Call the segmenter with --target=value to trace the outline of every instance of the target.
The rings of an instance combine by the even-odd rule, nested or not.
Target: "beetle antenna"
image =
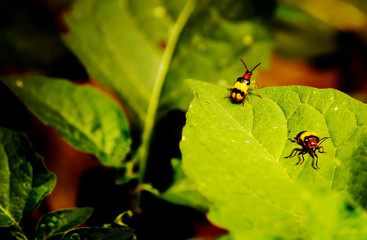
[[[250,72],[252,73],[261,63],[261,62],[255,66]]]
[[[319,145],[326,140],[332,137],[325,137],[323,138],[322,138],[320,142],[317,144]]]
[[[240,56],[240,59],[244,65],[248,73],[249,72],[250,72],[247,67],[245,63]]]

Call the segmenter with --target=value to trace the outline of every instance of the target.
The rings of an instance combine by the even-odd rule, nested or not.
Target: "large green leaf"
[[[64,36],[65,42],[82,61],[91,77],[117,92],[130,106],[137,114],[141,120],[145,119],[151,94],[161,90],[153,86],[160,81],[166,79],[162,94],[162,109],[170,109],[179,107],[186,109],[191,99],[188,89],[184,85],[183,80],[188,77],[204,78],[214,82],[225,79],[231,81],[243,73],[244,69],[238,58],[243,57],[249,62],[267,62],[270,55],[271,46],[270,39],[266,25],[257,15],[257,11],[250,0],[244,1],[227,0],[201,1],[192,0],[170,1],[148,0],[138,1],[124,0],[120,1],[114,0],[103,2],[95,0],[77,0],[69,13],[64,16],[69,30]],[[191,4],[195,6],[192,14],[184,7]],[[189,16],[188,22],[179,20],[182,14]],[[174,35],[181,37],[176,41]],[[173,53],[173,58],[166,57]]]
[[[64,35],[65,42],[82,61],[91,77],[116,91],[133,108],[140,118],[144,119],[153,86],[159,67],[163,51],[160,46],[162,41],[166,41],[170,29],[175,19],[171,19],[166,10],[158,0],[153,1],[149,0],[139,1],[138,5],[136,1],[116,1],[79,0],[72,6],[72,11],[65,15],[65,19],[70,31]]]
[[[57,130],[65,140],[78,149],[83,151],[92,153],[99,158],[102,164],[110,166],[119,166],[130,148],[130,139],[127,120],[119,106],[111,99],[97,90],[89,86],[77,86],[72,84],[66,80],[60,79],[55,79],[42,76],[15,76],[1,78],[16,96],[20,98],[30,111],[46,124],[49,124]]]
[[[312,188],[326,192],[337,191],[363,206],[366,206],[366,162],[367,106],[338,91],[330,89],[321,90],[307,87],[296,86],[267,88],[259,90],[261,99],[251,90],[244,105],[231,103],[226,97],[230,92],[224,87],[192,80],[188,82],[195,96],[187,115],[187,123],[183,131],[181,146],[183,157],[183,168],[188,176],[196,182],[198,189],[210,202],[209,219],[219,226],[228,229],[235,239],[253,239],[266,236],[288,239],[302,238],[307,234],[308,212],[303,206],[311,201],[303,196],[314,194]],[[315,131],[322,137],[330,136],[331,138],[323,143],[326,153],[319,153],[319,171],[311,167],[312,157],[306,156],[304,165],[296,165],[298,158],[286,158],[294,148],[301,147],[288,139],[305,130]]]
[[[56,234],[63,233],[72,228],[76,227],[84,222],[92,215],[93,209],[91,208],[75,208],[73,209],[66,209],[48,213],[41,218],[37,226],[35,231],[36,239],[40,240],[44,240]]]
[[[20,222],[23,217],[32,213],[43,198],[50,193],[55,183],[55,177],[53,173],[48,172],[43,164],[41,157],[33,151],[27,138],[20,134],[0,127],[0,227],[5,227],[13,225],[20,231]]]

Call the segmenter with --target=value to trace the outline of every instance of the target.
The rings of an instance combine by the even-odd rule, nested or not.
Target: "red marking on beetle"
[[[242,77],[249,80],[251,79],[251,74],[246,72]]]
[[[309,138],[308,147],[309,148],[313,148],[317,147],[318,143],[318,140],[315,138],[311,138],[310,140]]]

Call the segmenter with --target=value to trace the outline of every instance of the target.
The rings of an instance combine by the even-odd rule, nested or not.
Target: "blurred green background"
[[[197,7],[183,30],[173,55],[162,91],[158,124],[154,127],[157,133],[153,138],[149,160],[156,160],[153,165],[148,163],[146,180],[163,192],[172,183],[171,159],[180,157],[178,145],[185,120],[184,112],[192,96],[182,88],[184,78],[194,78],[229,86],[245,71],[238,57],[243,57],[250,68],[262,61],[254,76],[261,86],[305,85],[321,88],[336,88],[362,101],[367,102],[367,2],[363,0],[284,0],[210,1],[198,1]],[[130,10],[120,15],[108,14],[108,3],[105,9],[104,1],[92,1],[100,7],[81,13],[72,10],[73,0],[4,0],[0,8],[0,75],[34,73],[68,79],[78,84],[87,84],[95,86],[119,102],[126,111],[132,127],[133,150],[140,144],[141,122],[144,117],[147,101],[137,94],[137,99],[127,97],[121,88],[125,82],[114,80],[119,76],[119,66],[130,69],[147,89],[146,94],[151,91],[155,75],[158,70],[156,66],[167,46],[167,39],[173,24],[186,1],[120,1],[128,4]],[[105,222],[129,206],[128,193],[133,186],[115,186],[110,169],[102,168],[96,159],[77,151],[61,140],[57,132],[37,121],[11,93],[1,83],[0,88],[0,125],[28,132],[37,151],[44,156],[47,167],[57,175],[58,184],[36,215],[43,211],[76,206],[95,206],[95,217],[91,219],[92,224]],[[154,223],[158,214],[172,231],[184,232],[188,235],[214,235],[221,231],[210,226],[201,213],[156,201],[136,229],[140,231],[150,224],[149,233],[160,231]],[[154,51],[149,56],[144,47],[126,45],[132,33],[124,29],[126,23],[115,23],[114,18],[136,22],[146,33],[149,39],[143,43],[154,46]],[[105,33],[112,41],[100,44],[99,37],[103,38]],[[126,52],[124,64],[113,61]],[[93,64],[90,57],[96,55],[101,63]],[[111,75],[112,80],[101,73],[99,67]],[[107,28],[118,29],[110,35],[105,32]],[[110,198],[108,205],[103,199],[98,199],[98,195]],[[88,0],[77,1],[88,6]],[[154,6],[158,2],[167,8]],[[118,45],[124,50],[120,54]],[[194,221],[184,221],[187,217]],[[212,24],[217,21],[220,27]],[[147,202],[153,199],[148,195]],[[121,45],[117,40],[121,36]],[[115,46],[107,45],[114,42]]]

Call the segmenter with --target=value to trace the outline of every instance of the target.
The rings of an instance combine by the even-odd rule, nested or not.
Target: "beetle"
[[[311,131],[302,131],[293,139],[289,139],[290,141],[295,142],[298,144],[302,146],[302,148],[296,148],[292,151],[290,155],[284,158],[291,158],[295,157],[298,152],[298,156],[301,155],[302,159],[303,160],[299,159],[299,162],[296,164],[302,165],[305,159],[304,160],[304,155],[308,153],[313,157],[312,167],[317,170],[317,169],[321,169],[318,166],[318,157],[316,153],[317,149],[320,153],[326,153],[323,146],[320,146],[323,142],[332,137],[324,137],[320,139],[320,137],[315,132]],[[316,162],[314,158],[314,156],[316,158]]]
[[[242,102],[243,106],[245,104],[244,103],[248,93],[248,89],[250,86],[255,88],[257,95],[261,98],[255,85],[254,84],[255,81],[251,81],[252,72],[261,64],[261,62],[256,65],[251,71],[249,71],[244,61],[240,58],[246,69],[246,71],[243,75],[243,76],[238,78],[234,83],[233,87],[229,88],[230,92],[230,94],[227,98],[231,98],[232,102],[237,103]],[[260,88],[258,84],[256,81],[257,86]]]

